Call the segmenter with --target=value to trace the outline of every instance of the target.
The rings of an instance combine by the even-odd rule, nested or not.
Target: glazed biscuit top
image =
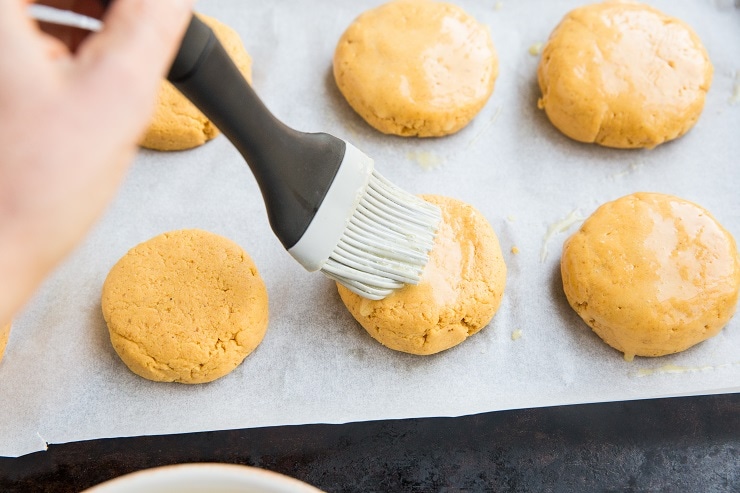
[[[476,283],[471,281],[476,279],[480,271],[489,272],[492,261],[490,257],[493,253],[482,247],[481,237],[485,233],[473,227],[478,213],[465,203],[449,201],[443,207],[443,220],[440,224],[429,261],[424,269],[421,281],[417,285],[404,287],[389,297],[402,297],[406,306],[421,306],[431,303],[440,307],[449,307],[458,305],[461,301],[474,296],[474,291],[481,287]],[[428,200],[433,201],[435,196],[422,196]]]
[[[442,307],[455,305],[460,297],[464,296],[462,290],[466,286],[460,283],[468,270],[475,268],[476,262],[474,252],[479,251],[474,248],[475,242],[472,236],[473,231],[466,231],[464,221],[458,221],[451,223],[447,221],[442,221],[437,232],[434,247],[430,253],[430,259],[424,269],[422,278],[417,285],[409,285],[391,294],[389,302],[396,301],[392,298],[403,298],[403,305],[418,306],[423,306],[430,303]],[[368,307],[373,304],[383,303],[382,300],[372,303],[368,300],[362,299],[363,306]]]
[[[651,128],[660,123],[652,121],[659,114],[676,120],[695,119],[700,112],[712,79],[713,69],[707,54],[698,37],[686,23],[640,3],[624,1],[607,1],[602,3],[585,6],[570,12],[554,30],[544,51],[540,75],[548,79],[541,82],[543,94],[539,107],[547,107],[548,99],[592,101],[593,111],[602,113],[602,119],[621,119],[628,123],[630,119],[619,115],[646,114]],[[581,140],[594,141],[599,128],[595,127],[591,136],[583,136]]]
[[[419,283],[402,287],[380,301],[363,298],[337,283],[337,287],[341,298],[352,315],[372,337],[391,349],[419,355],[429,355],[451,348],[476,333],[489,323],[500,306],[506,282],[506,267],[496,234],[482,213],[469,204],[453,198],[437,195],[420,195],[425,200],[440,207],[442,218],[433,246]]]
[[[589,276],[591,293],[609,293],[615,306],[626,307],[644,306],[650,312],[648,319],[660,315],[653,310],[660,305],[671,307],[661,315],[672,317],[664,322],[676,325],[687,323],[701,316],[716,300],[736,296],[740,285],[740,261],[734,239],[708,212],[693,203],[666,195],[651,193],[637,193],[603,205],[584,223],[581,229],[569,240],[566,247],[575,248],[580,255],[578,264],[589,271],[569,274]]]
[[[499,303],[505,280],[505,269],[497,239],[492,229],[480,228],[480,223],[486,221],[478,211],[466,203],[440,196],[422,195],[424,199],[441,206],[443,216],[429,260],[418,285],[407,285],[382,300],[374,301],[362,298],[359,313],[365,317],[377,310],[387,310],[387,320],[408,315],[412,320],[421,312],[431,319],[442,325],[459,320],[461,307],[469,302],[474,304],[476,300],[482,304],[489,304],[492,295]]]
[[[488,97],[497,74],[496,55],[489,35],[485,27],[454,5],[423,0],[401,0],[389,3],[364,13],[347,29],[339,43],[338,53],[352,64],[352,72],[343,75],[358,82],[346,81],[350,85],[363,85],[371,93],[364,96],[372,101],[380,117],[396,114],[409,108],[422,106],[428,109],[447,109],[462,106]]]

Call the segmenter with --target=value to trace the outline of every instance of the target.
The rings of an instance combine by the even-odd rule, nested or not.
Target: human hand
[[[30,296],[50,270],[74,248],[111,200],[137,149],[137,143],[151,115],[158,87],[173,57],[191,14],[193,0],[114,0],[103,18],[104,27],[100,32],[88,35],[74,52],[62,42],[43,32],[26,15],[27,0],[0,0],[0,44],[4,52],[0,60],[0,325],[8,321]]]

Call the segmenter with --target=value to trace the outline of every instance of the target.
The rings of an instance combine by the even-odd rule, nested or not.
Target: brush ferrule
[[[344,235],[350,221],[358,206],[366,192],[368,182],[373,171],[373,160],[350,144],[346,142],[346,149],[342,162],[328,191],[305,232],[295,245],[287,251],[310,272],[320,270],[329,258]]]

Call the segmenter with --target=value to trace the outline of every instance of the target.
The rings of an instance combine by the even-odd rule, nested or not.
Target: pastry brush
[[[287,251],[309,271],[319,270],[361,296],[372,299],[381,299],[405,284],[418,284],[432,246],[441,215],[438,208],[399,188],[381,176],[374,168],[373,161],[350,143],[325,133],[303,133],[290,128],[273,116],[241,74],[211,30],[197,18],[193,16],[167,78],[210,119],[236,147],[248,163],[260,187],[272,229]]]
[[[441,215],[437,207],[401,189],[380,175],[374,168],[373,160],[346,141],[325,133],[305,133],[292,129],[277,119],[267,108],[244,78],[210,28],[193,15],[167,78],[209,118],[234,145],[247,162],[260,188],[272,229],[286,250],[308,271],[320,271],[361,296],[371,299],[382,299],[405,284],[417,284],[428,260]]]

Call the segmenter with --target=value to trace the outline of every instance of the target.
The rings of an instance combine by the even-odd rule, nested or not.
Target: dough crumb
[[[521,253],[520,252],[519,248],[515,246],[512,246],[511,249],[511,253],[516,255],[517,254]]]
[[[512,341],[515,341],[522,337],[522,331],[521,329],[517,329],[512,332],[511,337]]]
[[[443,163],[442,159],[436,154],[430,151],[411,151],[406,154],[407,159],[416,163],[423,169],[427,171],[437,168]]]
[[[528,51],[530,55],[535,56],[539,56],[541,52],[543,46],[543,42],[536,42],[529,47]]]
[[[609,177],[613,180],[629,175],[639,170],[644,165],[636,161],[629,163],[629,166],[623,170],[614,173]]]

